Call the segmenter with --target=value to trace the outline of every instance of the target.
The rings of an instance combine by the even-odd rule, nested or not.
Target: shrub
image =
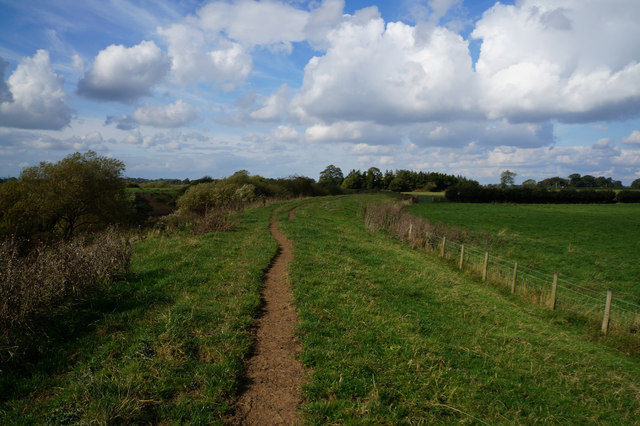
[[[620,191],[616,196],[617,201],[621,202],[622,203],[640,203],[640,191],[624,190]]]
[[[0,235],[17,235],[28,239],[37,236],[47,238],[63,237],[69,239],[79,232],[129,220],[131,213],[131,205],[124,191],[125,184],[121,177],[125,165],[117,160],[99,156],[94,152],[90,151],[84,154],[75,153],[54,164],[43,162],[37,166],[24,169],[17,180],[5,183],[0,188]]]
[[[131,248],[130,242],[113,228],[97,235],[91,240],[83,236],[68,241],[62,240],[47,247],[42,246],[31,249],[25,255],[24,248],[29,242],[21,242],[14,237],[6,238],[0,245],[0,346],[5,347],[0,353],[0,361],[6,356],[5,350],[11,347],[15,350],[19,345],[16,341],[25,337],[35,319],[49,316],[62,306],[69,305],[83,299],[100,284],[123,278],[129,271]]]

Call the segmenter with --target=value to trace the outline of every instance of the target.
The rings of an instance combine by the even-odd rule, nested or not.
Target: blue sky
[[[269,177],[304,175],[315,178],[330,163],[347,173],[351,168],[409,169],[461,174],[486,183],[498,182],[502,169],[517,172],[516,182],[575,173],[611,176],[627,184],[640,177],[640,37],[640,4],[635,0],[520,0],[512,2],[444,0],[354,1],[332,0],[141,1],[115,0],[58,1],[49,0],[0,1],[0,176],[17,176],[23,168],[44,161],[56,161],[73,152],[91,150],[125,161],[127,176],[153,178],[196,178],[207,175],[221,178],[241,169]]]

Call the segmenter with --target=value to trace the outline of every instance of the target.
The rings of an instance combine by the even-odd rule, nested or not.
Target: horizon
[[[0,1],[0,176],[17,177],[22,169],[44,161],[55,162],[74,152],[92,151],[124,161],[126,175],[150,179],[170,175],[192,180],[205,176],[225,177],[243,169],[264,177],[303,176],[315,178],[330,163],[344,171],[365,169],[432,171],[474,179],[485,185],[500,182],[500,172],[511,169],[519,182],[574,174],[610,177],[628,186],[640,176],[640,43],[640,7],[635,0],[524,0],[512,1],[414,0],[386,1],[298,0],[172,1],[128,0],[89,1],[71,5],[65,0]]]

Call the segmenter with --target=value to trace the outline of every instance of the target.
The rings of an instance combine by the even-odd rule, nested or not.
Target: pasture
[[[507,258],[536,269],[553,273],[557,272],[562,277],[590,288],[603,291],[610,287],[615,293],[627,295],[630,301],[640,305],[640,264],[638,260],[638,242],[640,238],[640,204],[588,205],[565,205],[442,203],[426,203],[413,205],[409,210],[412,214],[423,217],[434,223],[441,222],[448,225],[471,231],[479,236],[488,233],[492,236],[483,243],[481,238],[473,238],[478,247],[500,257]]]

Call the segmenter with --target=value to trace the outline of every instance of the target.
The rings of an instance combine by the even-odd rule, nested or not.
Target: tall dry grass
[[[61,307],[85,299],[99,284],[123,278],[128,273],[132,248],[130,243],[116,228],[112,228],[90,237],[82,236],[69,241],[60,241],[50,245],[33,247],[25,255],[24,250],[25,242],[12,238],[6,239],[0,243],[0,345],[10,352],[18,346],[17,340],[33,331],[33,321],[38,318],[46,317]],[[0,353],[0,359],[7,355],[3,349]]]
[[[366,230],[375,231],[382,231],[407,243],[414,248],[422,248],[432,250],[442,241],[442,237],[455,241],[489,245],[500,241],[495,241],[496,237],[487,232],[471,232],[441,223],[433,223],[423,218],[405,212],[405,208],[412,204],[413,200],[405,200],[398,203],[384,203],[380,204],[370,203],[364,207],[363,212]]]

